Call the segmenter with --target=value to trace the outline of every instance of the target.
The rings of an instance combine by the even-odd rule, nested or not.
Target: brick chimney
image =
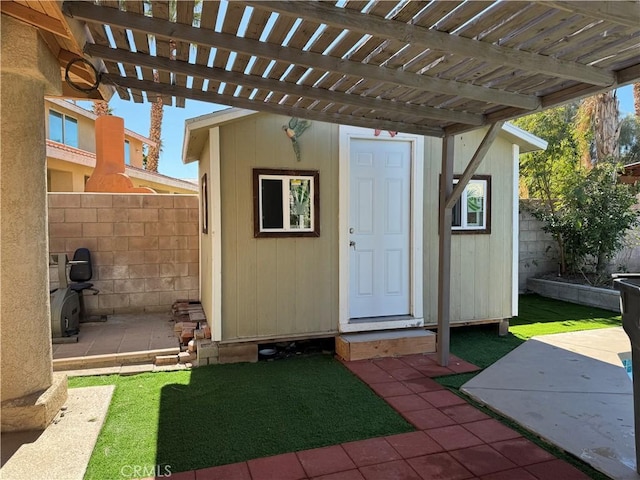
[[[85,184],[85,192],[132,193],[156,193],[153,189],[146,187],[134,187],[132,181],[125,172],[124,152],[125,140],[123,118],[110,115],[103,115],[95,119],[96,153],[96,165],[92,174]]]

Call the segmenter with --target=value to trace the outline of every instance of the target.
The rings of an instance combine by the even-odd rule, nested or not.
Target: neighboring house
[[[199,161],[203,219],[201,238],[201,299],[215,339],[225,342],[288,338],[437,325],[439,179],[442,154],[442,139],[315,122],[298,139],[301,160],[297,162],[290,138],[283,131],[290,118],[245,110],[230,109],[186,121],[183,162]],[[545,141],[506,123],[453,211],[451,286],[451,324],[500,322],[517,314],[518,272],[518,154],[546,148]],[[455,136],[455,174],[461,174],[485,134],[482,129]]]
[[[68,101],[52,98],[45,98],[46,120],[47,186],[48,192],[83,192],[85,183],[92,173],[96,163],[95,126],[96,115]],[[151,140],[130,130],[125,130],[124,158],[126,174],[130,177],[135,187],[149,187],[160,193],[192,194],[198,192],[197,185],[189,181],[178,179],[143,169],[144,147],[153,144]]]

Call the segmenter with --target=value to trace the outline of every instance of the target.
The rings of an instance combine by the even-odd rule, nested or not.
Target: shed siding
[[[476,173],[491,175],[491,234],[465,235],[453,234],[452,241],[451,281],[451,319],[452,323],[507,318],[511,316],[511,283],[512,261],[511,257],[512,235],[513,182],[512,177],[512,145],[507,141],[498,137]],[[425,152],[424,239],[425,243],[424,280],[425,324],[432,325],[437,324],[438,240],[438,185],[441,168],[441,140],[426,137]],[[474,131],[456,137],[454,174],[461,174],[483,138],[484,131]]]
[[[332,332],[338,328],[338,126],[316,122],[301,137],[302,162],[296,162],[290,141],[281,130],[289,118],[259,113],[220,126],[221,187],[222,297],[222,341]],[[491,175],[491,234],[454,235],[452,241],[452,278],[451,319],[453,323],[506,319],[511,315],[512,236],[513,220],[512,146],[509,141],[498,137],[476,173]],[[320,238],[253,238],[253,168],[272,168],[320,170]],[[424,252],[423,267],[425,325],[430,326],[437,324],[438,234],[438,190],[442,145],[441,139],[426,137],[425,141],[424,182]],[[456,136],[455,174],[461,174],[483,137],[483,130]],[[211,249],[203,244],[203,251]]]
[[[337,126],[315,122],[300,139],[302,162],[296,161],[290,141],[281,129],[289,121],[288,117],[258,114],[220,127],[222,228],[222,340],[320,333],[336,331],[338,323],[338,254],[337,247],[338,189]],[[320,171],[320,224],[321,234],[319,238],[253,238],[253,168],[311,169]]]

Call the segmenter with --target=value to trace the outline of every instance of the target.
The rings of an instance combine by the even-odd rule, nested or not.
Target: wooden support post
[[[438,283],[438,316],[437,320],[438,330],[437,353],[438,363],[442,366],[447,366],[449,361],[450,333],[451,261],[451,234],[452,210],[473,175],[486,155],[498,134],[502,128],[503,122],[497,122],[491,125],[455,187],[453,187],[454,136],[448,135],[443,139],[442,166],[440,180],[439,225],[439,260]]]
[[[438,363],[442,366],[447,366],[449,362],[450,324],[450,275],[451,253],[451,235],[452,207],[446,208],[447,200],[450,196],[453,189],[454,136],[448,136],[443,139],[442,166],[440,180],[439,225],[439,259],[438,282],[438,312],[437,355]]]

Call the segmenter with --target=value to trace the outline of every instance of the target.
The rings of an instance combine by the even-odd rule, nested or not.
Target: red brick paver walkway
[[[451,355],[449,368],[438,366],[433,354],[348,362],[344,365],[383,398],[418,430],[413,432],[352,442],[321,448],[256,459],[245,462],[174,474],[171,480],[459,480],[470,479],[493,480],[582,480],[590,477],[531,442],[513,430],[480,411],[430,378],[434,376],[475,371],[477,367]]]

